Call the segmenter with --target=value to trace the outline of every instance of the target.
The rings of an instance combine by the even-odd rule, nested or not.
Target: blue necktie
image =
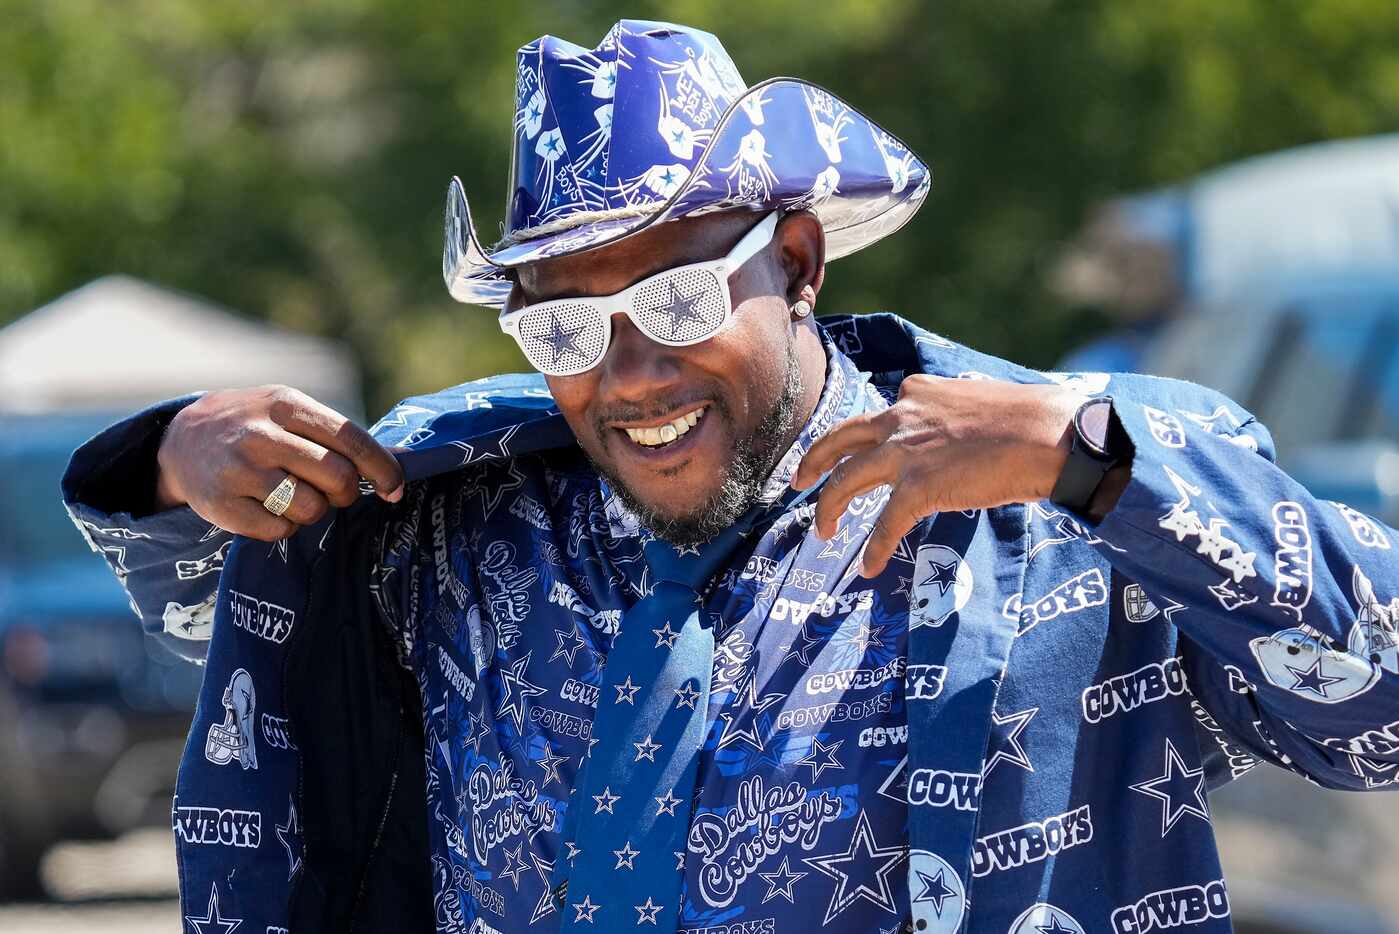
[[[735,546],[749,522],[736,525],[703,547],[679,549],[659,540],[644,545],[651,591],[624,615],[608,655],[588,763],[567,811],[563,849],[555,869],[555,903],[563,913],[561,932],[655,930],[675,932],[683,879],[683,858],[695,787],[697,761],[704,738],[715,642],[713,630],[701,611],[699,591]]]

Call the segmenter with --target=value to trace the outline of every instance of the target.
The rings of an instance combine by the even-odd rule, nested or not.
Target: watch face
[[[1107,442],[1111,411],[1111,399],[1091,399],[1078,408],[1075,417],[1076,432],[1083,443],[1089,450],[1100,457],[1108,457]]]

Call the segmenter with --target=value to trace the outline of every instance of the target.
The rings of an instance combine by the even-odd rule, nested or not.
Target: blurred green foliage
[[[1089,311],[1058,306],[1044,291],[1044,264],[1096,200],[1177,180],[1225,161],[1311,141],[1394,129],[1399,107],[1399,5],[1390,0],[987,0],[955,3],[908,0],[797,0],[484,3],[428,0],[305,2],[174,0],[0,0],[0,324],[98,275],[117,270],[206,296],[254,316],[351,341],[367,368],[373,412],[400,396],[523,365],[486,312],[449,301],[439,274],[441,204],[447,179],[460,173],[490,233],[503,215],[514,48],[545,31],[591,46],[621,15],[686,22],[718,33],[750,82],[788,73],[824,84],[909,142],[935,168],[934,192],[914,223],[880,246],[833,265],[820,312],[888,308],[991,352],[1043,366],[1103,324]]]

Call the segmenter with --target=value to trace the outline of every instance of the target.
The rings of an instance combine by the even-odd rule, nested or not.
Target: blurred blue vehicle
[[[145,637],[124,592],[62,508],[59,483],[71,452],[101,428],[155,401],[204,388],[290,382],[353,418],[361,416],[359,370],[344,345],[259,324],[205,301],[122,276],[108,276],[70,293],[0,329],[0,897],[41,896],[39,865],[44,849],[57,840],[112,835],[138,825],[167,823],[173,783],[202,672]]]
[[[54,840],[114,835],[137,825],[160,822],[167,811],[182,742],[202,674],[145,638],[133,619],[125,594],[99,557],[90,552],[57,499],[58,482],[72,450],[113,418],[74,414],[0,415],[0,588],[0,894],[10,897],[40,895],[38,865],[43,852]]]
[[[1143,348],[1138,370],[1195,381],[1220,389],[1252,411],[1273,433],[1280,465],[1319,497],[1339,501],[1394,525],[1399,524],[1399,260],[1390,270],[1260,278],[1246,296],[1198,305],[1166,324]],[[1390,883],[1399,867],[1399,800],[1390,795],[1347,795],[1323,791],[1280,769],[1259,768],[1210,796],[1238,931],[1262,934],[1379,934],[1399,930],[1389,919],[1399,917],[1399,895]]]
[[[1202,308],[1173,322],[1147,347],[1140,364],[1144,372],[1201,382],[1223,391],[1252,411],[1273,432],[1280,464],[1319,497],[1341,501],[1394,525],[1399,524],[1399,263],[1389,275],[1347,275],[1259,286],[1250,301]]]
[[[1058,258],[1051,271],[1049,285],[1065,301],[1102,310],[1117,322],[1118,329],[1074,350],[1058,366],[1065,371],[1138,371],[1162,327],[1177,317],[1256,304],[1262,295],[1309,289],[1317,281],[1391,276],[1399,267],[1399,133],[1314,144],[1243,160],[1160,189],[1121,196],[1097,206],[1080,232]]]

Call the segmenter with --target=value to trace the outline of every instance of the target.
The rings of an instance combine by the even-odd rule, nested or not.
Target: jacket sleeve
[[[1193,694],[1243,748],[1330,787],[1367,790],[1399,780],[1399,551],[1393,547],[1399,534],[1344,504],[1316,499],[1274,463],[1271,435],[1253,417],[1222,396],[1190,384],[1137,376],[1113,377],[1114,410],[1135,447],[1129,485],[1108,515],[1093,530],[1100,550],[1116,569],[1138,581],[1180,632],[1182,657]]]
[[[212,629],[215,595],[232,535],[204,520],[187,507],[153,512],[157,451],[163,431],[175,413],[198,397],[188,396],[155,405],[107,428],[75,451],[62,480],[63,503],[91,550],[103,556],[124,588],[145,631],[177,654],[196,663],[203,663]]]

